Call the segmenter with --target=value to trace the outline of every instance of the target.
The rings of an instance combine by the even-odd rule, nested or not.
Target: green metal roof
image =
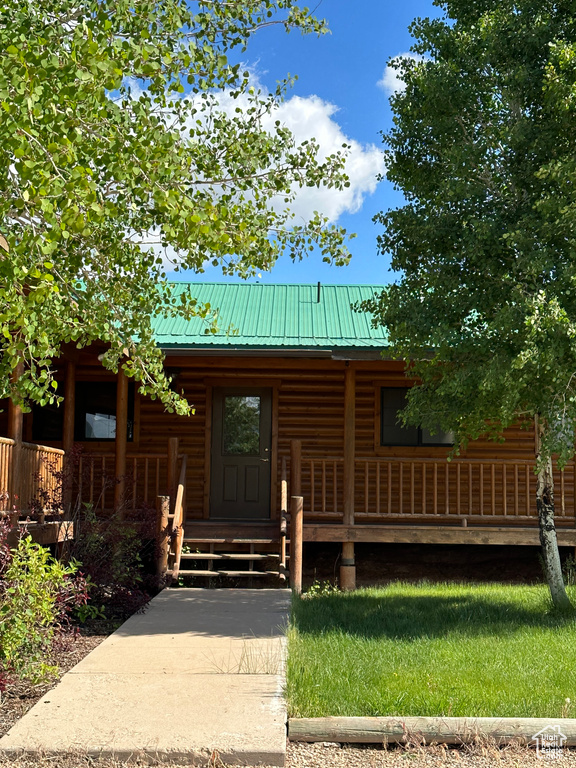
[[[373,285],[321,285],[318,302],[318,286],[313,284],[193,283],[174,283],[175,294],[191,287],[193,296],[202,304],[209,304],[212,310],[218,310],[218,333],[206,335],[206,322],[197,317],[189,321],[179,318],[158,318],[155,324],[155,338],[162,349],[229,349],[291,349],[330,350],[336,348],[361,349],[365,348],[380,349],[388,343],[384,328],[372,328],[370,315],[353,311],[351,305],[381,292],[385,286]]]

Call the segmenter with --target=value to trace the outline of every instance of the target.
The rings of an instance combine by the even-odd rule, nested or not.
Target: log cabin
[[[81,446],[73,503],[90,503],[103,512],[115,506],[136,513],[144,505],[157,505],[160,530],[173,530],[161,556],[160,567],[206,579],[283,576],[289,558],[294,588],[301,586],[302,542],[335,542],[341,545],[340,583],[345,589],[355,586],[355,543],[538,545],[538,526],[535,506],[534,433],[519,427],[506,430],[502,444],[477,439],[459,457],[448,461],[452,435],[401,426],[396,419],[410,383],[403,363],[386,356],[386,332],[372,326],[370,316],[353,310],[354,304],[382,290],[382,286],[198,283],[193,286],[197,300],[218,309],[219,332],[207,335],[202,320],[159,319],[154,330],[173,384],[195,410],[189,418],[165,412],[158,402],[142,396],[122,373],[115,377],[97,361],[104,348],[66,349],[57,366],[63,407],[36,408],[24,415],[9,407],[0,434],[9,434],[4,444],[42,446],[70,457],[74,445]],[[572,461],[562,472],[556,471],[556,501],[559,544],[576,546],[575,494],[576,466]],[[291,511],[291,529],[285,525]]]

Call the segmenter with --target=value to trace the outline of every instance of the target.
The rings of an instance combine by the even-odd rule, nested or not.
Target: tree
[[[576,415],[576,157],[576,20],[571,2],[544,0],[448,0],[436,3],[446,12],[444,18],[417,20],[412,26],[415,58],[395,61],[407,87],[393,96],[394,126],[385,137],[388,178],[405,194],[405,205],[375,217],[385,227],[378,246],[392,254],[392,267],[402,276],[381,295],[365,305],[390,331],[390,340],[398,355],[409,361],[409,373],[422,382],[411,390],[404,418],[432,429],[439,427],[456,432],[456,451],[484,433],[501,440],[502,429],[517,421],[535,426],[537,441],[537,508],[546,575],[554,605],[564,609],[571,607],[562,578],[554,521],[553,457],[561,467],[573,456]]]
[[[281,82],[274,94],[264,94],[252,87],[249,74],[237,62],[254,32],[273,23],[320,35],[327,27],[293,0],[233,0],[229,2],[165,0],[5,0],[0,11],[0,398],[10,396],[18,403],[52,401],[56,398],[52,362],[66,342],[82,347],[100,339],[109,346],[102,363],[115,372],[119,367],[140,381],[141,391],[162,399],[166,406],[187,413],[187,403],[169,390],[152,329],[154,315],[203,315],[211,332],[212,308],[198,306],[191,292],[174,294],[167,281],[162,259],[151,243],[171,251],[176,268],[201,271],[206,261],[243,276],[271,268],[279,254],[288,250],[296,260],[318,245],[327,261],[346,262],[345,231],[332,226],[318,213],[304,224],[293,222],[289,204],[299,186],[346,186],[342,155],[319,159],[314,140],[297,145],[291,133],[278,122],[270,134],[261,125],[282,99],[288,82]],[[237,103],[236,109],[225,108],[223,101]],[[13,372],[24,368],[17,381]]]

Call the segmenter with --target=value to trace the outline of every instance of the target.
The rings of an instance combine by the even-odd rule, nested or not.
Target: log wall
[[[169,437],[179,437],[179,452],[188,456],[187,485],[187,516],[199,519],[208,515],[209,463],[212,388],[216,386],[265,386],[274,389],[273,446],[273,480],[279,479],[282,458],[289,458],[291,439],[302,440],[304,509],[308,519],[340,519],[343,508],[344,381],[346,362],[327,359],[244,357],[168,357],[166,366],[177,373],[176,385],[196,411],[190,418],[166,413],[158,401],[138,397],[135,409],[135,442],[128,445],[128,454],[163,454]],[[356,368],[355,511],[358,522],[363,518],[406,518],[407,522],[431,521],[435,518],[481,517],[513,524],[535,517],[534,498],[535,481],[530,464],[534,456],[534,432],[517,428],[507,430],[503,444],[485,440],[474,441],[456,462],[446,465],[447,447],[383,447],[379,445],[379,407],[381,386],[403,386],[405,382],[402,362],[378,361],[350,362]],[[575,470],[572,463],[563,475],[557,474],[557,507],[561,524],[574,525]],[[77,379],[107,378],[85,353],[76,366]],[[113,443],[85,444],[86,450],[114,454]],[[273,517],[277,516],[280,505],[280,483],[273,482]]]

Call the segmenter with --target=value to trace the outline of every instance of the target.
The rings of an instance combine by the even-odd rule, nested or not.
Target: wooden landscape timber
[[[384,744],[401,743],[413,745],[445,744],[456,745],[481,743],[484,739],[502,746],[513,742],[527,745],[534,744],[534,737],[543,731],[558,729],[563,738],[558,744],[558,748],[576,746],[576,719],[514,718],[502,718],[480,717],[473,718],[455,717],[339,717],[288,719],[288,737],[290,741],[312,742],[371,743]]]

